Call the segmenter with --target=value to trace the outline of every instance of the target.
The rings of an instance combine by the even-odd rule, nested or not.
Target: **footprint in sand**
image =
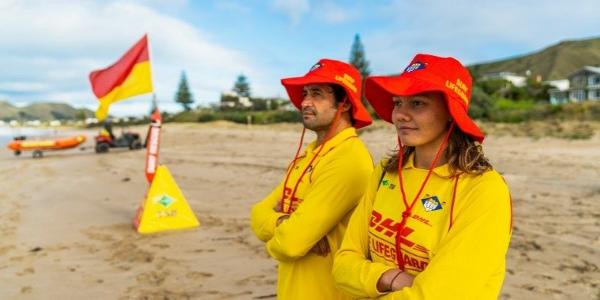
[[[241,232],[248,229],[249,220],[243,219],[233,219],[227,222],[225,232],[228,233]]]
[[[542,274],[537,274],[533,276],[535,278],[545,280],[550,280],[554,279],[553,277],[548,275]]]
[[[111,242],[115,241],[115,239],[111,234],[98,232],[89,232],[85,234],[87,234],[89,238],[94,240],[107,242]]]
[[[135,245],[131,243],[123,242],[113,243],[113,249],[115,249],[112,255],[108,260],[114,264],[127,263],[140,263],[138,262],[147,263],[151,263],[154,259],[154,254],[150,252],[141,249]]]
[[[546,288],[548,289],[544,289],[544,293],[546,294],[555,295],[562,295],[563,293],[563,292],[557,289],[552,289]]]
[[[12,250],[16,249],[17,248],[13,245],[9,245],[7,246],[0,246],[0,256],[1,256],[11,251]]]
[[[272,283],[273,280],[266,279],[265,277],[267,277],[264,275],[253,275],[240,280],[236,281],[236,284],[241,285],[246,285],[250,283],[250,284],[255,285],[261,285],[268,284]]]
[[[136,279],[138,283],[143,284],[147,284],[153,286],[157,286],[162,285],[169,274],[169,272],[165,271],[158,272],[152,271],[144,273],[143,273],[136,276]]]
[[[155,264],[157,269],[161,270],[167,267],[171,267],[173,266],[180,265],[181,263],[181,261],[164,257],[157,257],[159,258],[155,259],[156,264]]]
[[[34,269],[30,267],[26,268],[22,271],[18,273],[17,272],[17,276],[23,276],[33,274],[35,273],[35,269]]]
[[[26,287],[22,287],[20,291],[23,294],[30,294],[33,290],[34,289],[30,286],[24,286]]]
[[[515,239],[512,243],[511,247],[518,250],[525,251],[543,251],[543,250],[542,246],[535,241],[533,240],[526,240]]]
[[[170,245],[168,244],[153,244],[150,246],[161,249],[166,249],[170,247]]]
[[[23,261],[24,257],[20,256],[16,256],[14,257],[10,257],[9,260],[11,262],[19,262]]]
[[[204,272],[197,272],[193,271],[195,272],[190,272],[186,274],[186,278],[191,279],[199,279],[212,277],[213,275],[212,273]]]
[[[203,222],[203,225],[206,227],[219,227],[224,225],[224,223],[222,219],[209,215],[207,215],[202,218]]]
[[[216,251],[215,249],[197,249],[192,251],[195,253],[200,253],[207,252],[212,253]]]
[[[176,291],[168,289],[140,290],[139,287],[131,287],[126,290],[125,295],[118,299],[203,299],[199,297],[200,295],[193,294],[183,291]]]
[[[580,274],[587,273],[595,273],[600,269],[593,263],[589,262],[585,260],[582,260],[580,264],[573,263],[568,265],[562,264],[557,268],[561,271],[563,271],[566,269],[571,269],[575,271]]]
[[[525,289],[529,291],[533,291],[536,290],[536,287],[530,284],[523,284],[519,286],[520,288]]]

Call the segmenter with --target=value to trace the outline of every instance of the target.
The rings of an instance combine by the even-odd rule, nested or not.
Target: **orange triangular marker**
[[[134,228],[140,233],[145,234],[171,230],[192,228],[200,226],[198,221],[172,176],[167,167],[161,164],[158,168],[144,202],[140,207],[134,220]]]

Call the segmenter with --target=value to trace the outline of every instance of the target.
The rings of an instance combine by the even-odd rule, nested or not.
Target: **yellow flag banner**
[[[107,68],[91,72],[89,76],[93,91],[99,102],[99,106],[96,112],[96,118],[101,121],[107,117],[110,105],[115,102],[134,96],[152,92],[151,68],[149,58],[147,35],[145,35],[115,63]]]

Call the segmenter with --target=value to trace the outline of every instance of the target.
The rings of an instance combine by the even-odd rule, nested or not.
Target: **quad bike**
[[[104,153],[108,152],[112,148],[128,148],[131,150],[137,150],[142,148],[142,144],[141,139],[139,134],[134,132],[124,131],[117,137],[113,135],[111,123],[105,123],[104,129],[95,138],[96,143],[95,148],[95,153]]]

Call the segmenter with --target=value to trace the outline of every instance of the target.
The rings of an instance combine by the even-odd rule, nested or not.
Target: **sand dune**
[[[132,230],[131,221],[147,187],[143,172],[144,151],[118,150],[105,155],[96,155],[92,149],[49,153],[42,159],[32,159],[29,155],[14,157],[7,151],[0,152],[0,288],[0,299],[275,299],[275,263],[266,255],[262,245],[250,232],[248,215],[251,205],[266,195],[280,180],[297,144],[300,125],[240,126],[223,123],[208,124],[165,124],[160,161],[168,166],[202,224],[199,229],[145,236],[139,235]],[[600,135],[583,141],[493,135],[486,140],[485,149],[497,169],[503,173],[512,191],[514,210],[514,233],[508,257],[507,274],[501,299],[600,299]],[[377,161],[393,148],[393,131],[387,126],[380,125],[360,134]]]

